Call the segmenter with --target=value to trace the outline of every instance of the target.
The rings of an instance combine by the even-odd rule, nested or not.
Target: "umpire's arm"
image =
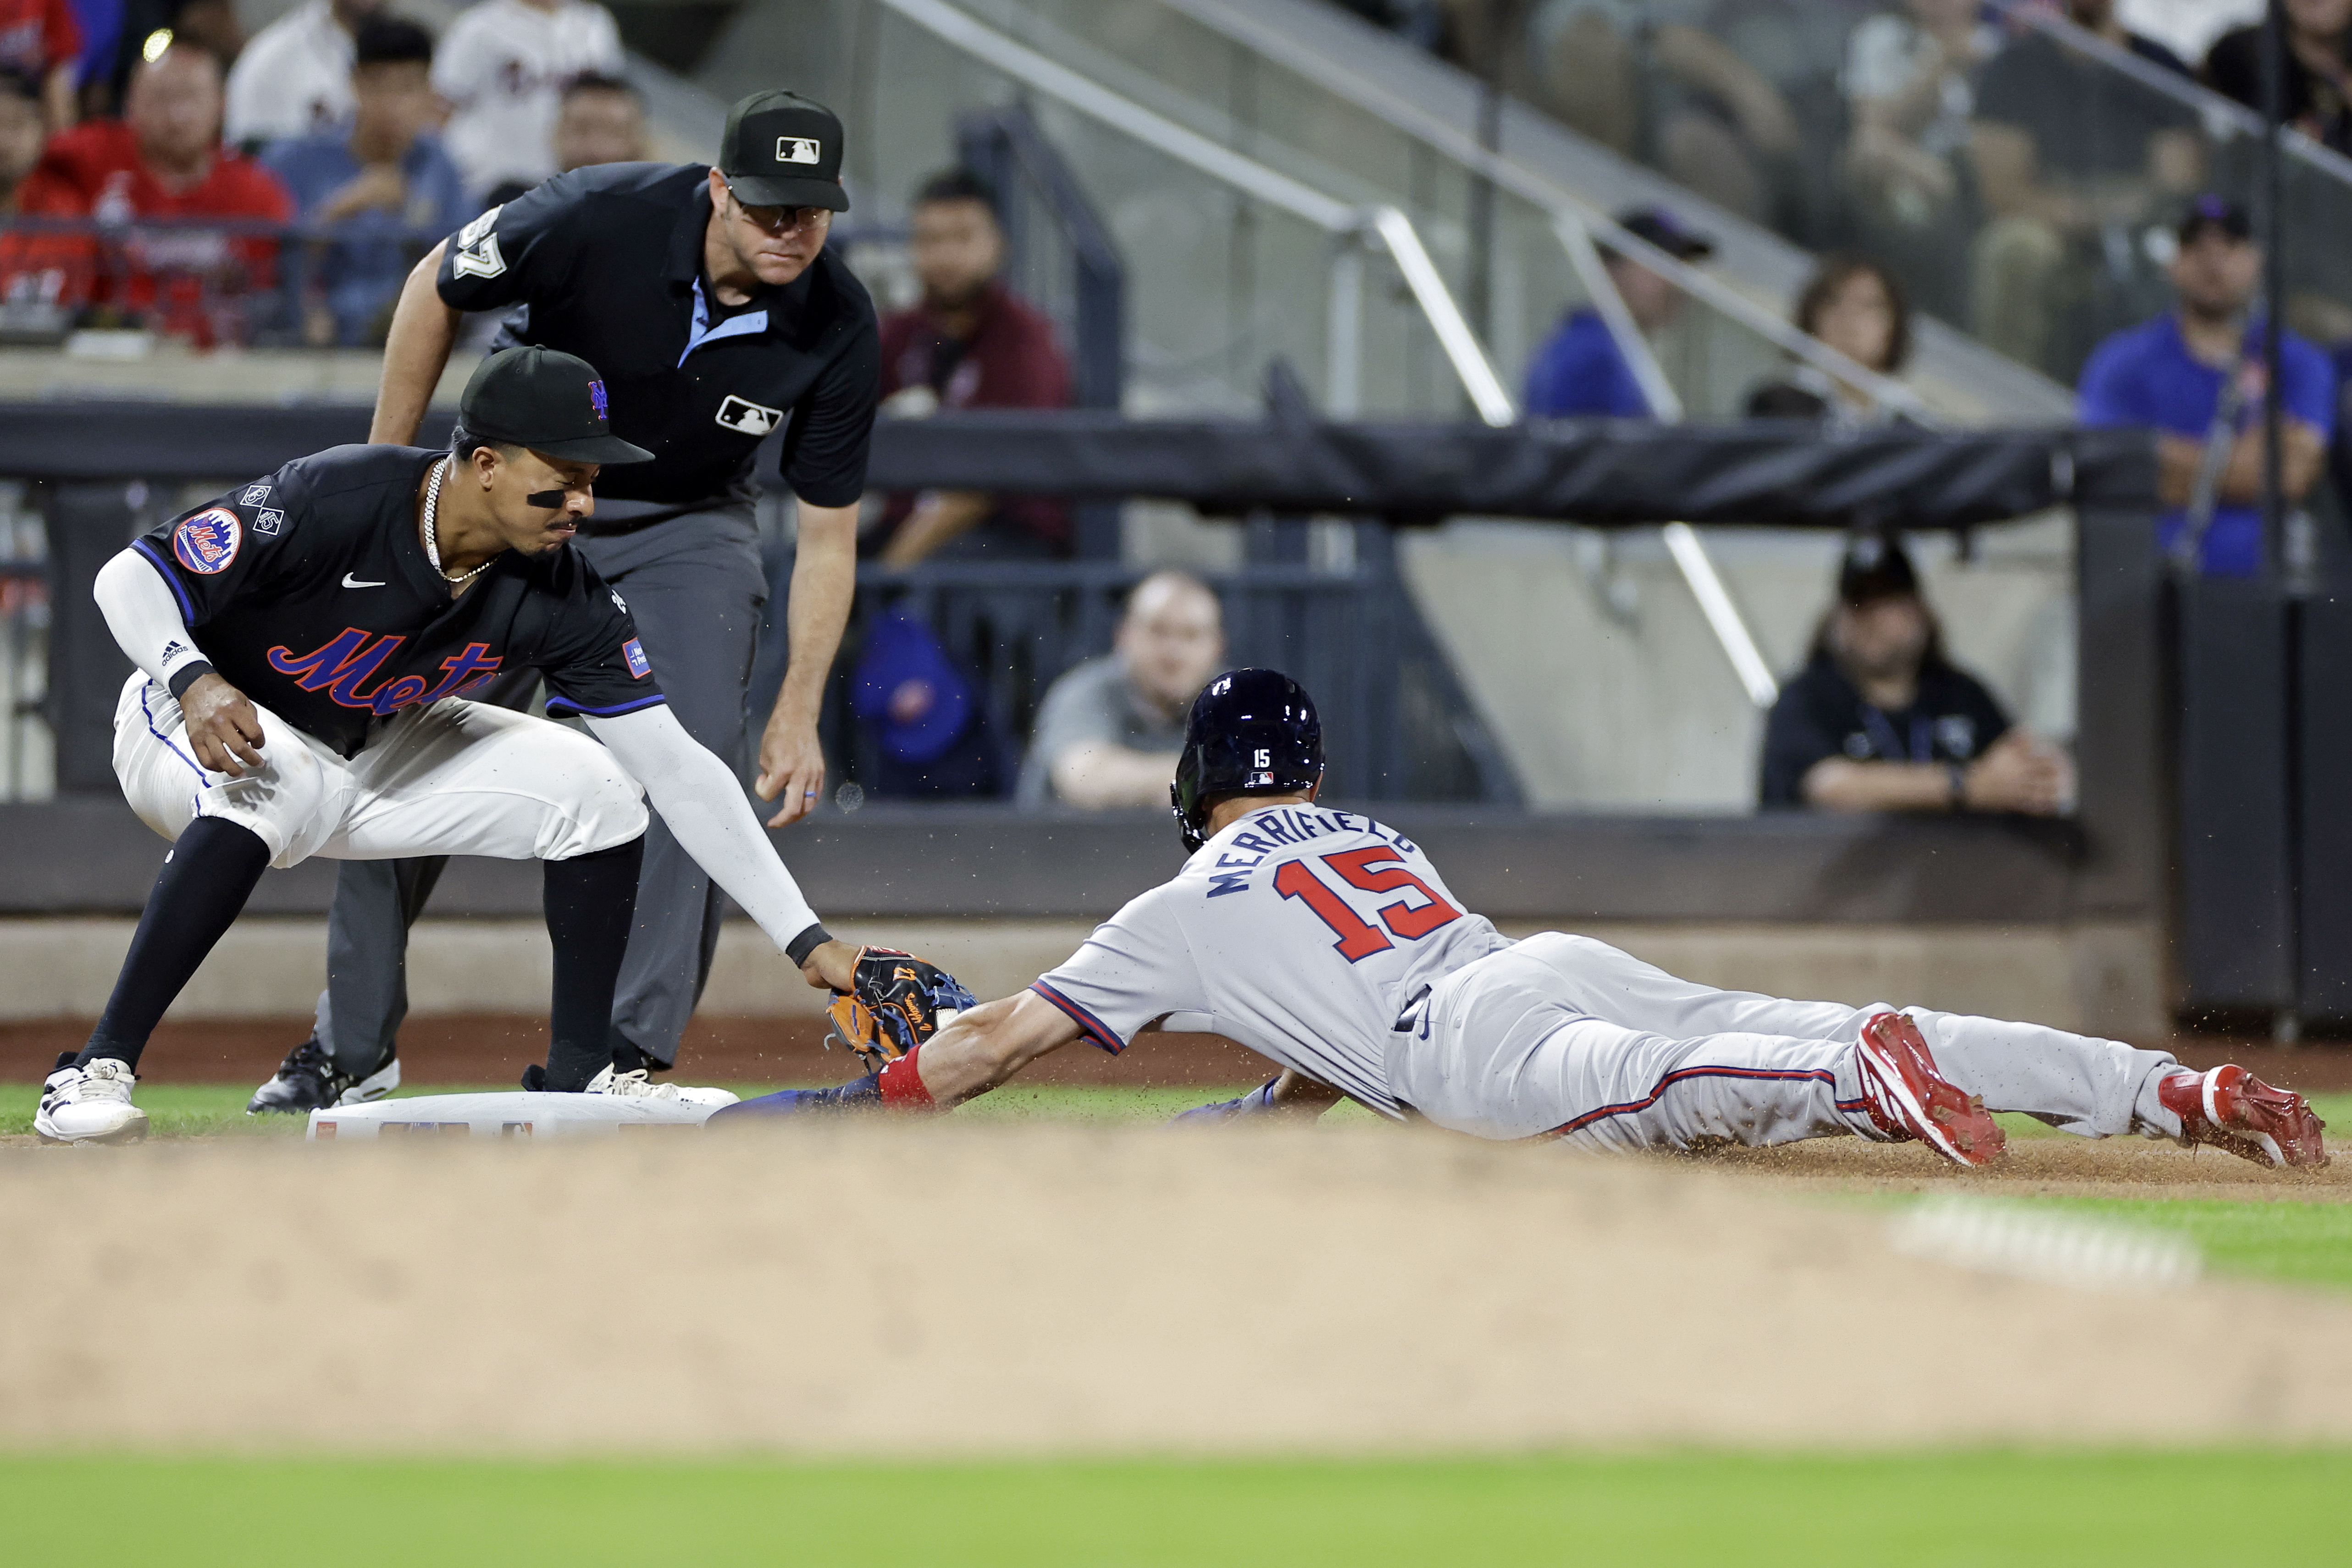
[[[420,259],[405,281],[388,330],[378,396],[368,439],[371,444],[407,445],[414,441],[456,341],[462,312],[441,300],[436,283],[447,243],[445,238]]]

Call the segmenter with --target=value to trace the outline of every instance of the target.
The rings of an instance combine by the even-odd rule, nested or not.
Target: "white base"
[[[520,1138],[606,1136],[638,1128],[698,1127],[718,1107],[670,1100],[582,1094],[511,1091],[389,1099],[355,1106],[339,1106],[310,1112],[307,1136],[311,1141],[446,1135]]]

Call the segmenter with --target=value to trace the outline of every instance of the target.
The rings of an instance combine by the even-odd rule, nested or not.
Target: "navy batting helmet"
[[[1246,668],[1217,677],[1199,695],[1192,705],[1171,793],[1173,812],[1188,852],[1203,845],[1207,802],[1224,795],[1298,793],[1315,786],[1324,773],[1321,729],[1313,703],[1302,687],[1276,670]]]

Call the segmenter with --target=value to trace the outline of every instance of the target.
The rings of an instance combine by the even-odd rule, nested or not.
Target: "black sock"
[[[616,1035],[610,1043],[611,1062],[617,1075],[638,1070],[648,1070],[659,1065],[652,1062],[639,1047]]]
[[[248,828],[220,818],[197,817],[180,834],[152,889],[108,1005],[78,1063],[85,1066],[97,1058],[114,1058],[136,1067],[149,1037],[163,1015],[241,910],[271,858],[267,845]]]
[[[551,1016],[551,1047],[542,1087],[552,1092],[578,1092],[614,1060],[608,1033],[617,972],[633,922],[635,898],[644,843],[642,837],[609,849],[543,863],[544,909],[553,952],[553,992]]]

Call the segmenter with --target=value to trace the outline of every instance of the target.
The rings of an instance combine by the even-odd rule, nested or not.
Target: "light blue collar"
[[[766,331],[769,322],[769,313],[765,309],[741,313],[719,322],[715,328],[711,325],[709,305],[698,276],[693,282],[694,310],[688,342],[679,357],[678,365],[682,367],[686,360],[698,347],[732,336],[752,334]]]

